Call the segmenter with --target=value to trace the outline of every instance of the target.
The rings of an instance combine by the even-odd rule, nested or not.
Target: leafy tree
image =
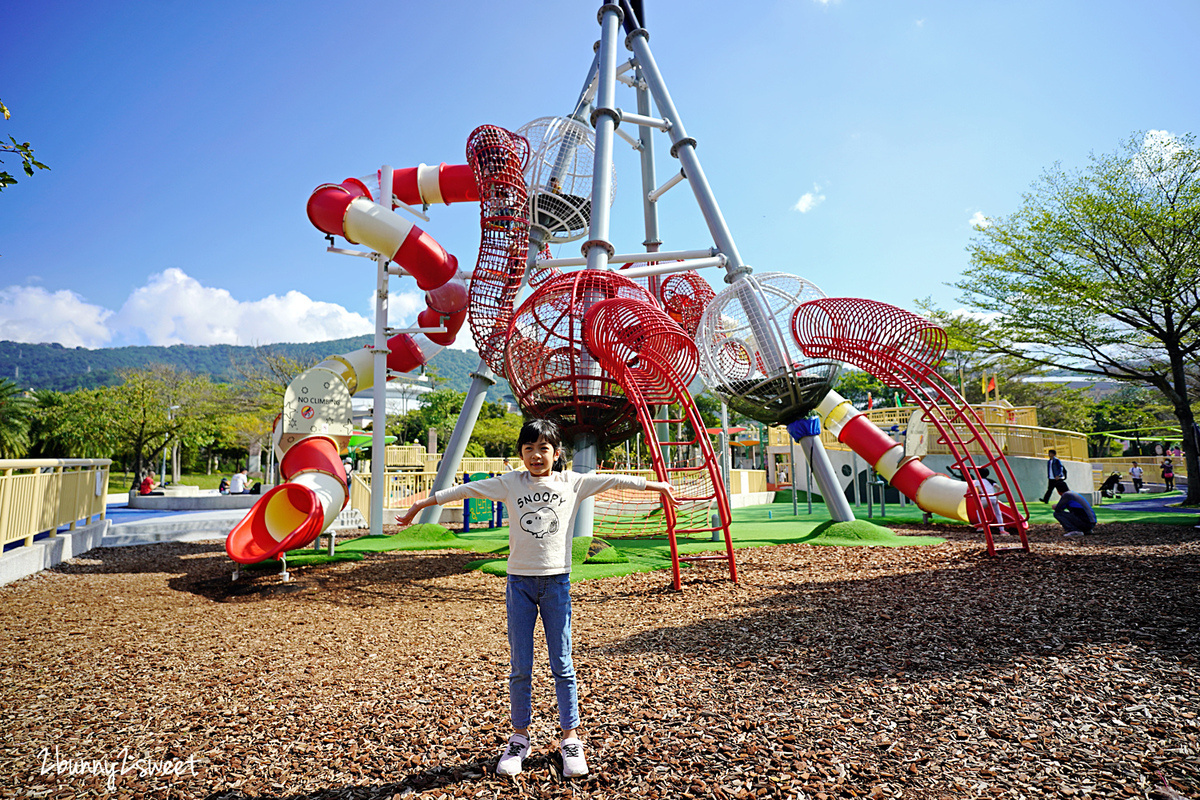
[[[1005,354],[1042,366],[1072,370],[1157,389],[1167,399],[1183,431],[1191,433],[1194,421],[1187,373],[1200,351],[1200,155],[1193,136],[1178,138],[1153,134],[1129,139],[1114,155],[1093,156],[1085,172],[1065,172],[1058,166],[1042,175],[1017,212],[981,227],[970,248],[971,264],[956,286],[963,292],[963,301],[996,316],[975,332],[974,344],[987,352]],[[1195,438],[1183,436],[1188,474],[1200,475]],[[1200,505],[1200,481],[1189,481],[1187,503]]]
[[[103,390],[101,396],[101,413],[118,449],[130,457],[135,475],[141,475],[165,449],[178,440],[188,438],[208,428],[214,418],[225,413],[219,398],[207,376],[196,376],[163,364],[146,369],[122,371],[123,385]]]
[[[1159,437],[1155,435],[1157,429],[1170,422],[1172,418],[1169,406],[1165,405],[1158,393],[1149,388],[1130,386],[1117,391],[1095,403],[1092,410],[1093,418],[1093,431],[1113,434],[1130,441],[1133,455],[1154,455],[1153,447]],[[1116,439],[1109,436],[1090,439],[1089,444],[1095,455],[1107,456],[1111,446],[1116,444]]]
[[[430,428],[436,428],[439,442],[447,442],[461,411],[467,394],[446,388],[438,388],[425,395],[421,406],[418,410],[418,418],[421,426],[418,431],[422,433]]]
[[[520,414],[505,414],[499,417],[493,416],[486,417],[481,413],[471,434],[471,442],[480,444],[487,456],[492,457],[517,456],[516,441],[524,421]]]
[[[20,458],[28,452],[30,441],[30,426],[34,411],[34,402],[11,379],[0,379],[0,458]]]
[[[67,393],[45,390],[35,394],[36,404],[31,427],[31,453],[40,457],[71,458],[107,458],[118,454],[117,444],[106,421],[106,408],[105,389],[82,389]]]
[[[859,369],[843,369],[834,387],[837,392],[860,408],[866,408],[868,394],[872,395],[875,406],[892,405],[895,390],[888,387],[869,373]]]
[[[14,137],[9,136],[9,143],[0,142],[0,152],[18,153],[22,160],[22,167],[27,176],[33,176],[34,168],[47,170],[50,168],[33,157],[33,150],[29,142],[19,143]],[[0,192],[6,187],[17,183],[16,179],[7,171],[0,171]],[[0,101],[0,112],[6,121],[11,118],[11,111]]]

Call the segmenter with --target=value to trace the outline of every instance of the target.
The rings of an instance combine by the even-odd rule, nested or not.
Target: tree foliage
[[[989,353],[1009,355],[1039,365],[1099,375],[1115,380],[1154,387],[1167,399],[1183,430],[1191,432],[1194,420],[1187,374],[1200,352],[1200,154],[1193,136],[1180,138],[1154,132],[1128,140],[1114,154],[1093,156],[1086,171],[1067,172],[1057,165],[1038,180],[1018,211],[980,227],[970,248],[971,264],[956,286],[963,292],[963,301],[991,315],[973,335],[972,344]],[[1195,440],[1185,435],[1184,446],[1189,474],[1200,474]],[[1188,486],[1188,503],[1200,503],[1200,480]]]
[[[0,458],[20,458],[28,452],[30,441],[30,427],[34,411],[34,402],[12,380],[0,379]]]
[[[117,443],[106,421],[107,408],[111,405],[105,397],[106,389],[82,389],[74,392],[65,393],[46,390],[36,393],[36,407],[31,428],[31,455],[37,457],[72,458],[107,458],[116,455]]]
[[[14,153],[20,156],[22,163],[22,168],[26,175],[33,177],[35,168],[49,170],[48,166],[34,158],[33,149],[28,142],[20,143],[14,137],[8,136],[9,143],[0,142],[0,152]],[[0,192],[8,186],[16,184],[17,180],[8,171],[0,171]],[[6,121],[11,118],[11,111],[0,101],[0,113]],[[1,158],[0,163],[4,163]]]
[[[206,376],[198,376],[163,365],[147,369],[126,371],[122,376],[125,381],[121,386],[106,390],[101,395],[106,428],[115,441],[118,451],[128,456],[136,474],[141,474],[154,459],[177,440],[186,440],[209,431],[215,418],[224,413],[223,398]]]

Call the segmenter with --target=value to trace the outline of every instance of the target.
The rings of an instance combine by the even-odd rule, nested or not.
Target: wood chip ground
[[[535,676],[533,750],[523,775],[509,779],[491,772],[507,734],[507,653],[502,580],[462,569],[476,555],[454,551],[367,554],[364,561],[297,569],[290,584],[269,573],[234,583],[220,542],[103,549],[0,589],[0,797],[250,798],[816,798],[1200,798],[1200,532],[1187,527],[1109,524],[1083,542],[1065,541],[1050,525],[1034,529],[1032,554],[989,558],[973,533],[934,526],[900,532],[950,536],[941,546],[898,548],[787,546],[738,551],[741,584],[731,585],[718,565],[687,570],[684,592],[674,593],[663,571],[575,585],[575,655],[591,776],[564,781],[557,756],[553,685],[541,646]]]

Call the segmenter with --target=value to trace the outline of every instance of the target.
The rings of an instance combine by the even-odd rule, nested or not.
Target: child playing
[[[579,501],[614,487],[659,491],[665,503],[677,504],[670,484],[627,475],[552,471],[556,461],[562,457],[561,436],[557,424],[547,420],[533,420],[523,425],[518,438],[518,453],[526,469],[441,490],[416,503],[396,519],[401,527],[409,526],[421,509],[471,497],[503,501],[511,514],[506,600],[510,661],[510,715],[514,731],[496,767],[497,774],[514,775],[521,772],[522,764],[530,749],[528,730],[532,718],[531,683],[534,650],[533,637],[537,615],[541,613],[555,686],[562,737],[560,746],[564,777],[586,776],[588,769],[577,730],[580,725],[576,679],[571,656],[571,600],[570,595],[571,537]]]

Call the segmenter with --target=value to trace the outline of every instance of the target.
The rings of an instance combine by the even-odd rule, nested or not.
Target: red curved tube
[[[280,471],[286,482],[268,490],[226,537],[226,550],[231,559],[240,564],[256,563],[313,542],[323,531],[328,510],[312,487],[294,480],[307,474],[318,473],[321,477],[309,478],[333,504],[339,499],[328,494],[330,487],[338,487],[342,492],[338,510],[344,507],[349,498],[344,467],[338,455],[338,446],[334,441],[322,436],[313,436],[296,443],[285,453],[280,465]]]

